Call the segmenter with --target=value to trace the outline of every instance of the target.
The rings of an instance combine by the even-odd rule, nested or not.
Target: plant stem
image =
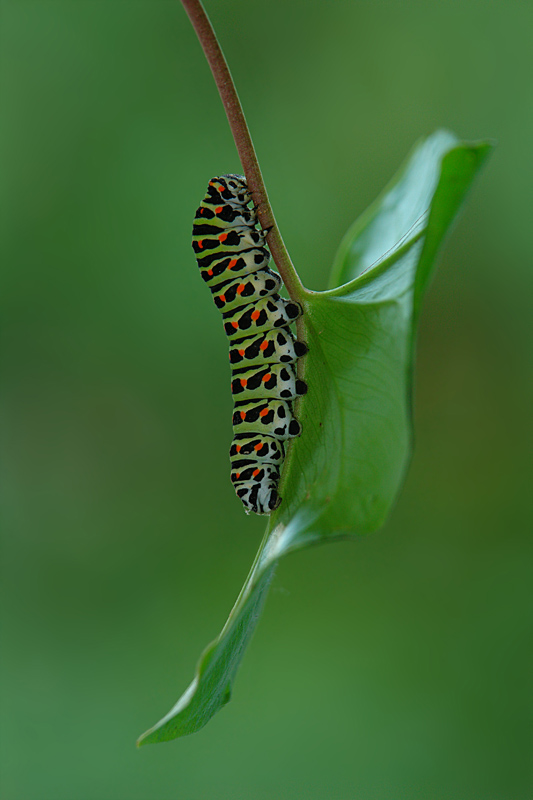
[[[211,24],[200,0],[181,0],[195,30],[215,80],[229,123],[247,182],[255,204],[259,221],[262,229],[268,231],[266,240],[273,258],[291,298],[296,301],[303,300],[305,290],[293,265],[276,222],[269,200],[251,137],[237,92],[226,61]]]

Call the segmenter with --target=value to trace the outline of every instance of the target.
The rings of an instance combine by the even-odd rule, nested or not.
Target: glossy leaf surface
[[[277,561],[288,552],[320,542],[369,533],[381,527],[399,491],[409,459],[411,444],[410,398],[415,330],[421,300],[439,247],[471,183],[491,148],[487,143],[463,143],[447,132],[438,132],[418,145],[397,177],[347,233],[339,249],[332,272],[333,289],[318,293],[306,291],[301,299],[305,308],[304,319],[309,352],[305,358],[304,375],[310,390],[295,408],[304,432],[290,447],[279,488],[284,501],[273,515],[249,576],[221,634],[203,653],[193,682],[169,714],[141,737],[138,744],[168,740],[199,730],[229,699],[234,676],[260,614]]]

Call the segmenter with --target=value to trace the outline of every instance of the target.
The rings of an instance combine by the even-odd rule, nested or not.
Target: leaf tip
[[[139,736],[136,742],[136,748],[138,749],[144,746],[161,740],[153,736],[159,727],[159,723],[144,732]]]
[[[140,735],[136,741],[136,748],[138,749],[148,743],[147,740],[147,736],[149,732],[149,731],[146,732]]]

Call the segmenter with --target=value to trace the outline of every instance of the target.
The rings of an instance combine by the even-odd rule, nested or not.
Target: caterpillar
[[[270,255],[265,242],[266,233],[259,228],[255,207],[244,177],[232,173],[209,180],[207,192],[195,214],[192,245],[202,277],[210,289],[215,304],[222,314],[224,330],[229,339],[229,357],[232,371],[231,388],[234,399],[233,422],[234,437],[230,448],[231,480],[246,512],[268,515],[282,503],[277,489],[284,460],[286,441],[301,434],[301,426],[293,415],[292,401],[307,392],[307,384],[296,376],[296,360],[307,353],[307,345],[295,338],[289,327],[303,312],[300,304],[279,296],[282,280],[280,275],[268,267]]]

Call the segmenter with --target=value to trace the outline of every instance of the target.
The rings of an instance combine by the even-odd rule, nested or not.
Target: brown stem
[[[268,231],[266,239],[274,261],[280,273],[291,299],[302,301],[305,290],[296,272],[282,238],[271,207],[251,137],[237,92],[227,64],[211,24],[200,0],[181,0],[195,30],[214,77],[229,123],[247,182],[257,208],[258,219],[263,230]]]

